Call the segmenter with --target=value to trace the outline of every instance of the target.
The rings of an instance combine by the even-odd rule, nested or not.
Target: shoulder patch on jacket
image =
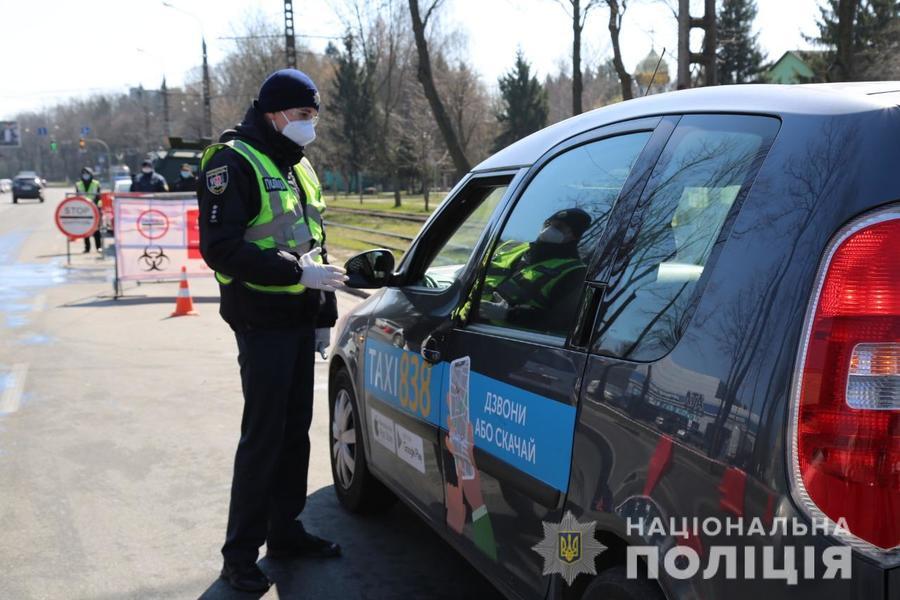
[[[265,189],[269,192],[274,191],[287,191],[287,186],[283,179],[278,178],[268,177],[263,177],[263,181]]]
[[[209,192],[216,195],[220,195],[226,190],[228,183],[228,165],[209,170],[206,174],[206,186]]]

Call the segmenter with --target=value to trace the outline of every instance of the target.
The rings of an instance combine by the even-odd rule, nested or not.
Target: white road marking
[[[0,414],[8,414],[16,412],[20,407],[29,367],[28,363],[18,363],[14,365],[10,374],[10,378],[0,398]]]

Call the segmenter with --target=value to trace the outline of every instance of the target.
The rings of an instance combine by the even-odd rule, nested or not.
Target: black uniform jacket
[[[250,162],[228,147],[217,151],[198,177],[200,248],[203,257],[211,269],[235,279],[230,285],[220,285],[221,294],[220,315],[236,331],[307,326],[332,327],[337,319],[336,299],[334,293],[310,289],[299,295],[268,293],[253,290],[240,283],[244,281],[260,285],[284,286],[299,283],[302,273],[298,253],[289,253],[273,249],[262,249],[243,238],[248,223],[259,214],[261,203],[259,184]],[[303,158],[302,148],[275,130],[254,104],[236,129],[225,131],[220,138],[220,143],[239,138],[271,158],[306,206],[306,199],[301,187],[296,183],[291,168]]]
[[[193,192],[197,191],[198,179],[195,177],[184,178],[179,175],[177,181],[172,185],[171,191],[176,192]]]
[[[133,179],[132,184],[130,188],[130,192],[167,192],[167,184],[164,178],[159,174],[154,171],[148,174],[142,173],[137,174]]]

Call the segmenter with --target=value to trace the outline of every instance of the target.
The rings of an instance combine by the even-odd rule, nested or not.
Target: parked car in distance
[[[115,179],[113,183],[113,193],[129,192],[132,184],[132,180],[130,177],[124,178],[119,177]]]
[[[17,203],[20,198],[38,199],[40,202],[44,202],[44,193],[45,181],[33,171],[22,171],[14,177],[12,188],[12,202]]]
[[[370,512],[399,498],[510,598],[569,600],[637,599],[898,600],[900,594],[900,180],[900,81],[789,86],[733,84],[638,98],[585,113],[536,132],[484,160],[458,183],[420,231],[398,265],[389,250],[373,249],[347,260],[348,286],[378,290],[338,320],[329,371],[329,440],[334,488],[340,504],[352,512]]]

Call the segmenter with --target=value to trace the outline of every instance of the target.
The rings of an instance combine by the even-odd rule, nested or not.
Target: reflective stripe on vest
[[[232,140],[223,144],[216,144],[205,148],[201,163],[201,169],[205,168],[210,158],[223,147],[229,147],[245,159],[252,167],[257,178],[261,202],[260,211],[248,224],[243,238],[263,249],[275,248],[302,253],[317,245],[321,246],[324,241],[324,231],[322,217],[325,206],[322,199],[321,188],[310,163],[305,157],[293,168],[294,176],[306,197],[306,216],[299,197],[270,158],[242,140]],[[265,286],[242,281],[245,286],[260,292],[300,294],[306,288],[298,283],[290,286]],[[279,179],[282,183],[278,189],[266,189],[265,179]],[[233,278],[216,272],[217,281],[225,285],[231,284]]]

